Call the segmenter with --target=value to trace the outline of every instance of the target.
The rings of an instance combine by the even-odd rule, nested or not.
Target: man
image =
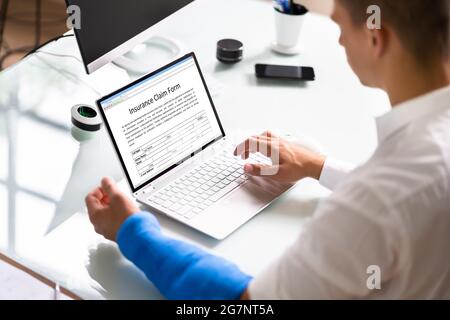
[[[243,273],[234,265],[188,244],[164,237],[154,216],[140,211],[138,207],[118,191],[114,183],[107,178],[86,199],[90,218],[97,232],[118,243],[123,254],[138,266],[166,297],[176,299],[266,299],[415,298],[450,298],[450,191],[450,80],[446,73],[449,53],[448,27],[449,23],[448,0],[336,0],[333,19],[342,28],[340,43],[345,47],[349,63],[364,85],[384,89],[389,96],[393,110],[377,120],[379,147],[367,163],[349,173],[332,160],[298,147],[268,133],[250,138],[239,146],[234,153],[245,158],[253,152],[276,152],[279,156],[278,174],[269,178],[284,181],[295,181],[312,176],[335,192],[318,208],[316,214],[304,227],[296,242],[265,271],[253,278]],[[369,30],[366,24],[368,6],[374,4],[382,9],[382,29]],[[251,175],[260,175],[262,168],[257,165],[245,165],[245,171]]]

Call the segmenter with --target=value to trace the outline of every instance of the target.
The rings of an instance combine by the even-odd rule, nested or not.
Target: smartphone
[[[257,78],[285,79],[296,80],[311,81],[315,81],[315,73],[313,67],[299,66],[273,65],[264,64],[255,64],[255,71]]]

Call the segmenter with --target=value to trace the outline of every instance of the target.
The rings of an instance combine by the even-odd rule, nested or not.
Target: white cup
[[[283,13],[274,8],[275,16],[276,39],[272,46],[273,50],[279,53],[289,55],[294,55],[299,53],[299,40],[303,24],[306,16],[306,12],[301,14],[295,14]]]

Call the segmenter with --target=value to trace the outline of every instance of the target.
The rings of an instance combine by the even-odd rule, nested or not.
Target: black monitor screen
[[[104,55],[147,29],[195,0],[66,0],[67,5],[75,5],[79,6],[81,14],[81,29],[76,29],[75,31],[83,58],[85,64],[88,65]]]

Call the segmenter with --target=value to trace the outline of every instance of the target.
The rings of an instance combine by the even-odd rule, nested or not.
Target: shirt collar
[[[376,119],[376,123],[378,134],[378,138],[379,144],[390,137],[393,133],[417,119],[421,118],[425,116],[440,112],[441,111],[450,108],[450,85],[432,92],[405,102],[398,105],[386,114]]]

